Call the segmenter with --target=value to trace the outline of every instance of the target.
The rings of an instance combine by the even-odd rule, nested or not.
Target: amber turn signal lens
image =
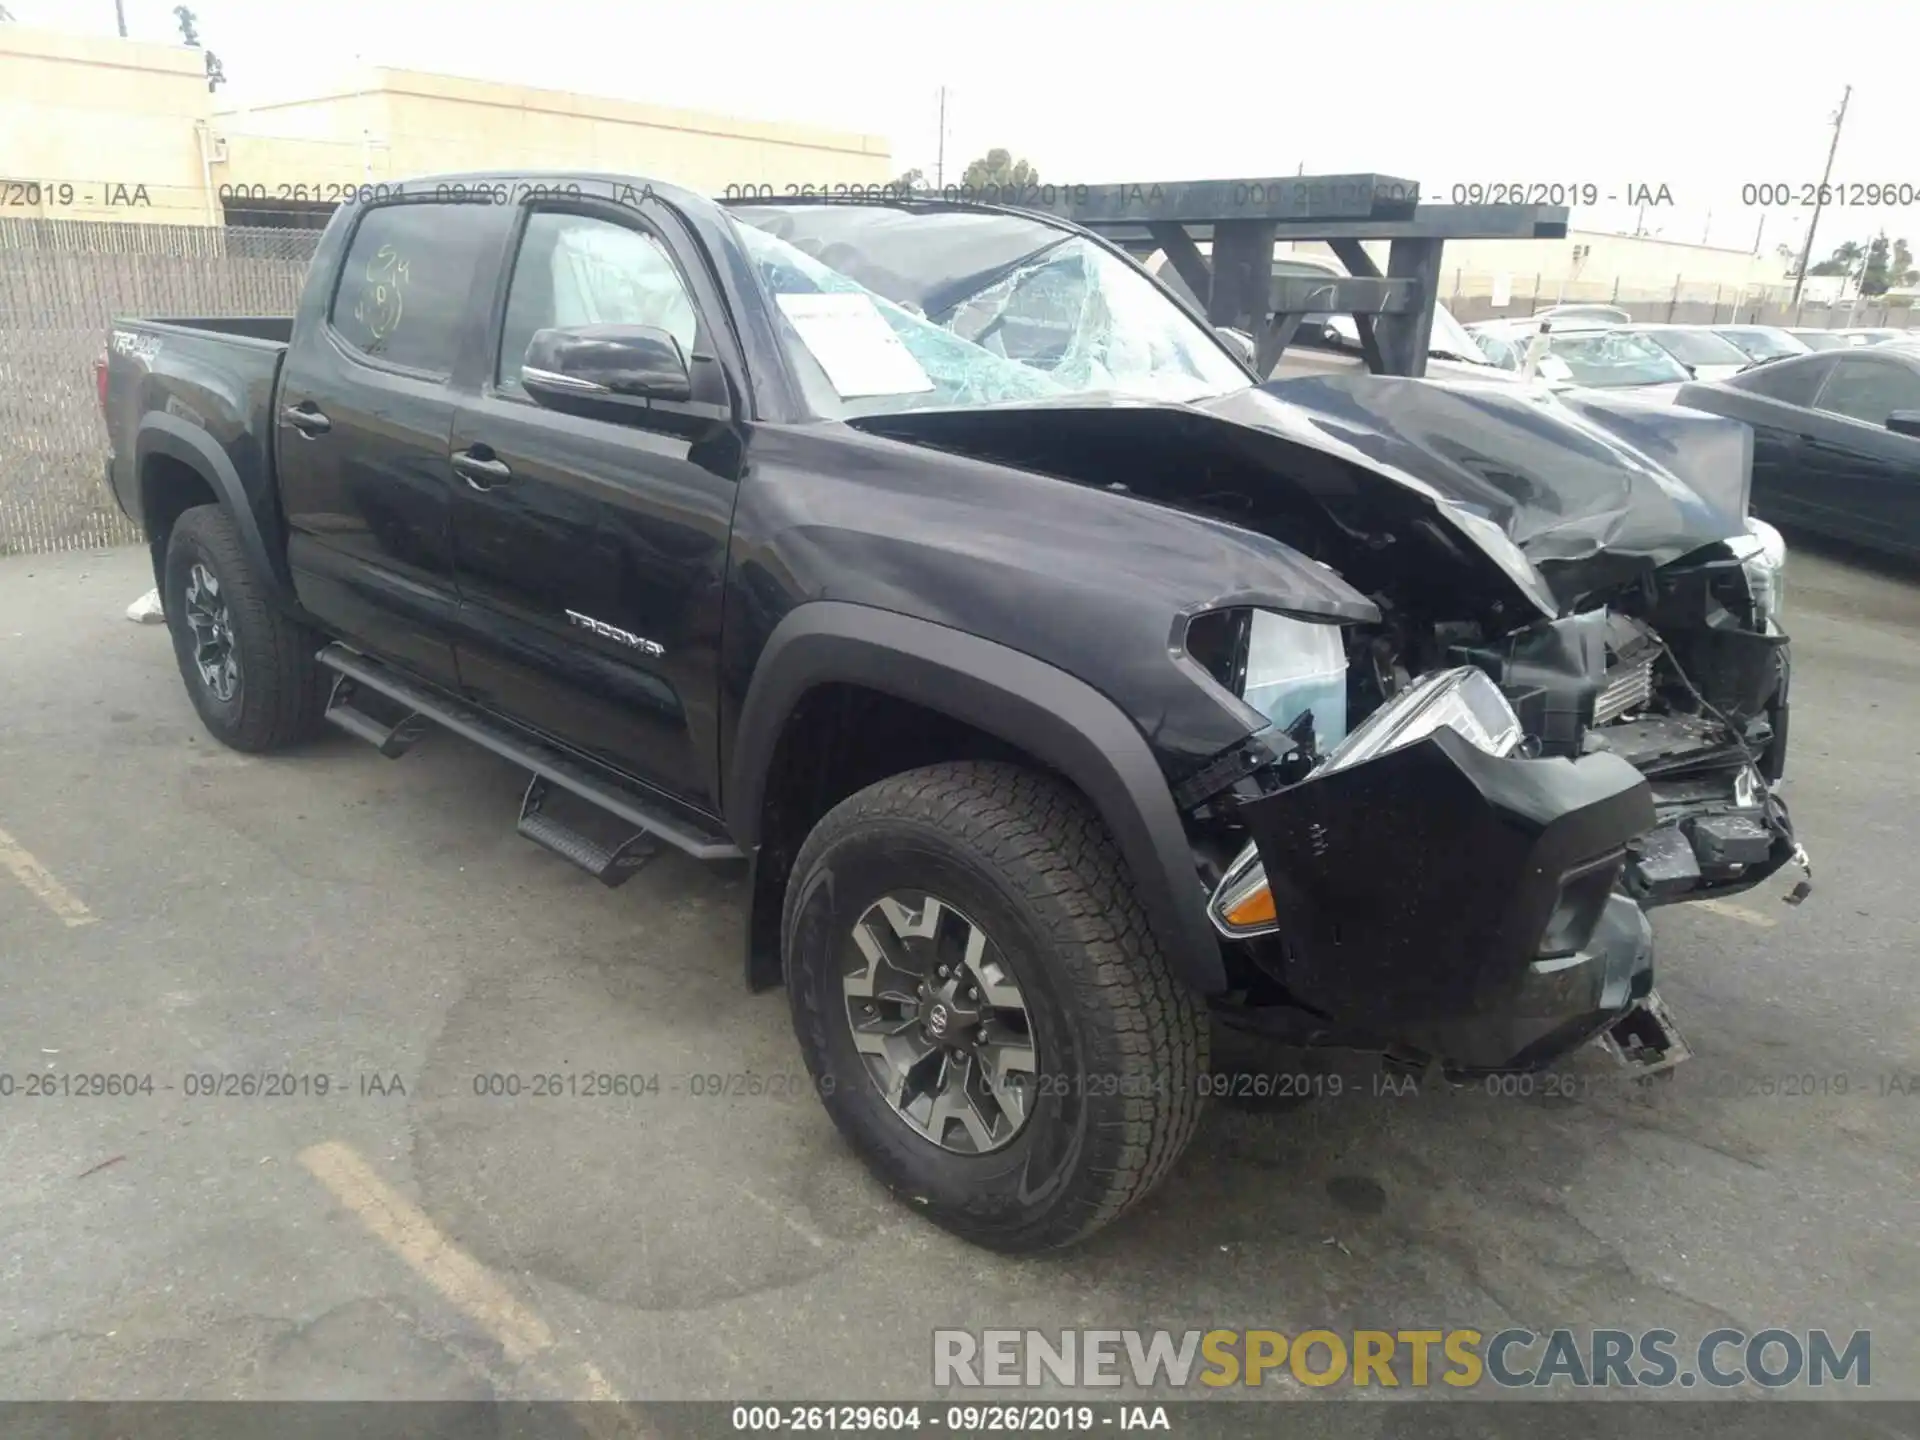
[[[1246,930],[1273,924],[1277,918],[1275,905],[1271,889],[1263,884],[1224,913],[1224,918],[1230,926],[1237,930]]]
[[[1216,930],[1228,939],[1239,940],[1273,932],[1278,930],[1276,904],[1256,847],[1250,842],[1227,869],[1208,905],[1208,912]]]

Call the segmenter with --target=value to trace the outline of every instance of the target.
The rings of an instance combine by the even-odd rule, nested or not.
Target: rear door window
[[[1820,394],[1817,408],[1869,424],[1883,427],[1892,411],[1920,409],[1920,375],[1897,362],[1876,358],[1846,356],[1837,361],[1829,381]]]
[[[1824,356],[1809,357],[1777,361],[1744,373],[1730,382],[1736,387],[1790,405],[1810,407],[1834,361]]]
[[[472,205],[408,203],[370,208],[361,218],[347,253],[328,319],[336,336],[355,351],[386,363],[437,376],[450,376],[470,309],[475,305],[475,266],[484,239],[484,209]]]

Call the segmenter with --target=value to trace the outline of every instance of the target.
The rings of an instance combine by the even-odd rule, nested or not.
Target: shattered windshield
[[[1246,387],[1250,379],[1213,336],[1128,262],[1087,239],[1022,216],[859,206],[734,208],[743,243],[783,322],[785,338],[825,414],[862,415],[911,409],[966,408],[1101,394],[1186,402]]]
[[[1566,364],[1572,380],[1583,387],[1610,388],[1679,382],[1691,378],[1684,366],[1666,351],[1644,336],[1620,330],[1586,332],[1552,332],[1549,337],[1550,353]]]

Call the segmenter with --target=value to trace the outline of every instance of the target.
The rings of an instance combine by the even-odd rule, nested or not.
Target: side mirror
[[[555,409],[578,409],[581,402],[603,402],[620,399],[686,401],[693,396],[689,365],[675,337],[663,328],[640,325],[590,325],[537,330],[528,346],[521,371],[521,383],[536,401]]]
[[[1887,419],[1885,428],[1894,433],[1914,438],[1920,439],[1920,410],[1897,410],[1890,413]]]

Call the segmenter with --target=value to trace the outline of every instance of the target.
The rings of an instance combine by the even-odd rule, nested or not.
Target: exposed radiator
[[[1644,707],[1652,696],[1654,656],[1641,660],[1617,665],[1606,673],[1604,686],[1596,698],[1593,724],[1603,725]]]

